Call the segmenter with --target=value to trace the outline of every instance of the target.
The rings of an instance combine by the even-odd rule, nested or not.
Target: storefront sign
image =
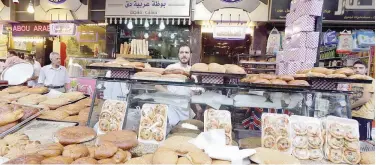
[[[323,11],[323,19],[333,21],[360,21],[375,22],[375,0],[360,0],[356,1],[352,0],[324,0]],[[271,0],[270,15],[270,20],[283,20],[286,18],[286,14],[289,13],[290,5],[291,0]]]
[[[13,36],[49,36],[50,27],[49,24],[37,23],[23,23],[21,24],[13,24],[12,27],[12,32]]]
[[[241,40],[245,39],[245,31],[246,31],[245,27],[237,26],[218,26],[214,28],[213,34],[213,38],[218,39],[239,40]]]
[[[75,35],[76,33],[76,25],[73,23],[53,23],[55,24],[50,24],[50,35]]]
[[[107,0],[106,5],[105,16],[135,16],[140,17],[145,16],[145,17],[149,16],[158,17],[190,17],[190,0],[165,0],[161,1],[141,0]]]

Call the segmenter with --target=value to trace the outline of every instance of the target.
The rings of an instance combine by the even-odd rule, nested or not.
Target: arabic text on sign
[[[167,5],[167,3],[163,3],[162,1],[162,3],[158,1],[144,2],[130,1],[126,1],[125,6],[125,8],[129,8],[133,7],[138,8],[155,7],[165,8]]]

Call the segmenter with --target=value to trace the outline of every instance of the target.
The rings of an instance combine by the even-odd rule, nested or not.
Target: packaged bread
[[[327,75],[327,78],[346,78],[348,77],[344,74],[331,74]]]
[[[106,100],[103,104],[101,111],[99,115],[99,119],[98,124],[99,122],[98,131],[97,129],[98,134],[104,134],[111,131],[115,131],[122,130],[127,106],[126,102],[115,100]]]
[[[209,70],[209,66],[207,64],[203,63],[197,63],[193,65],[191,69],[191,71],[204,72],[208,72]]]
[[[321,121],[318,119],[309,117],[292,115],[289,119],[290,119],[290,138],[292,142],[292,155],[301,160],[319,160],[323,159],[324,155],[323,150],[324,139],[322,137]]]
[[[295,80],[288,82],[288,85],[301,86],[310,86],[310,85],[307,81],[303,80]]]
[[[22,93],[37,94],[45,94],[49,92],[49,89],[46,87],[32,87],[34,88],[29,88],[25,90],[22,91]]]
[[[271,84],[278,85],[287,85],[286,81],[278,79],[272,79],[274,80],[270,80]]]
[[[49,98],[51,99],[47,99],[47,100],[40,103],[39,104],[39,105],[43,105],[48,107],[52,110],[56,109],[62,106],[69,104],[70,100],[67,98]]]
[[[291,140],[290,142],[289,118],[288,116],[284,114],[264,113],[263,113],[261,118],[262,120],[262,132],[261,139],[262,147],[267,148],[278,150],[278,151],[286,153],[291,154]]]
[[[143,143],[149,143],[158,144],[164,141],[166,136],[167,122],[167,118],[168,106],[163,104],[145,104],[142,106],[141,113],[141,117],[139,129],[138,136],[139,141]]]
[[[162,75],[160,73],[152,72],[138,72],[133,75],[136,77],[161,77]]]
[[[354,70],[350,68],[342,68],[340,69],[339,69],[335,71],[334,70],[334,74],[345,74],[346,76],[350,76],[355,74]]]
[[[164,68],[145,68],[141,70],[144,72],[152,72],[156,73],[163,74],[165,70]]]
[[[28,105],[36,105],[48,99],[48,97],[40,94],[30,94],[30,95],[23,97],[22,97],[17,100],[18,103]]]
[[[232,141],[232,135],[231,137],[232,132],[231,115],[232,114],[228,111],[224,110],[219,110],[209,109],[205,111],[204,116],[204,130],[205,132],[213,129],[224,129],[225,131],[226,141],[226,145],[231,145]]]
[[[64,98],[69,100],[70,102],[74,102],[78,100],[82,99],[86,97],[82,92],[69,92],[67,93],[62,93],[64,94],[60,95],[60,98]]]
[[[223,66],[226,68],[226,73],[235,74],[246,74],[245,70],[241,67],[237,65],[230,64],[227,64]]]
[[[10,94],[13,94],[18,93],[24,90],[28,89],[28,87],[26,86],[14,86],[6,88],[3,90],[1,90]]]
[[[343,118],[332,116],[328,116],[325,123],[326,133],[324,148],[325,155],[327,159],[334,163],[339,163],[358,164],[361,159],[360,151],[359,134],[359,124],[356,120]]]
[[[208,70],[209,72],[218,73],[226,73],[226,68],[222,65],[215,63],[210,63],[208,66]]]

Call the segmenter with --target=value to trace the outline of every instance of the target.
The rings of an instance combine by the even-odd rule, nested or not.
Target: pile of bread
[[[42,94],[48,93],[48,88],[44,87],[39,87],[29,88],[26,86],[14,86],[3,89],[1,92],[0,90],[0,102],[10,103],[19,99],[20,98],[30,95],[38,96]]]
[[[293,76],[285,75],[279,75],[279,76],[271,74],[250,74],[245,78],[241,79],[241,82],[247,83],[260,84],[265,84],[284,85],[303,86],[309,86],[309,84],[307,81],[303,80],[295,80]]]
[[[219,65],[221,64],[213,63],[208,64],[202,63],[197,63],[192,66],[191,71],[198,72],[205,72],[220,73],[237,74],[246,74],[245,70],[241,67],[237,65],[231,64]]]
[[[140,62],[131,62],[121,57],[119,57],[114,60],[115,61],[107,62],[108,63],[102,62],[94,63],[90,64],[90,66],[107,67],[113,67],[130,68],[136,68],[140,69],[150,67],[152,67],[148,64],[147,64]]]
[[[364,75],[355,74],[354,70],[350,68],[343,68],[335,70],[321,67],[315,67],[315,68],[304,70],[298,71],[296,75],[293,76],[297,78],[306,77],[310,77],[329,78],[336,78],[353,79],[365,80],[369,80],[373,79],[368,76]]]
[[[139,146],[136,133],[124,130],[120,131],[115,131],[96,137],[96,132],[91,128],[78,126],[76,127],[67,127],[62,129],[55,133],[56,143],[42,145],[38,143],[34,143],[33,146],[25,147],[16,147],[18,150],[23,149],[24,151],[14,155],[9,156],[5,156],[11,159],[4,164],[231,164],[231,162],[211,159],[205,152],[187,141],[193,138],[182,136],[174,136],[169,138],[152,153],[136,156],[131,152],[133,148]],[[23,139],[22,143],[31,144],[28,141],[28,137],[24,135],[19,135]],[[0,145],[0,150],[6,150],[9,152],[10,146],[6,140],[6,145],[2,149]],[[21,142],[18,137],[13,144]],[[96,142],[95,146],[92,145],[87,141]]]
[[[158,78],[165,79],[167,80],[172,78],[177,79],[181,79],[185,80],[189,78],[190,74],[184,71],[185,70],[177,69],[171,69],[155,68],[151,67],[149,68],[145,68],[140,72],[138,72],[134,74],[135,78],[139,77],[140,78]]]
[[[16,105],[4,103],[0,103],[0,133],[2,133],[17,125],[19,123],[27,119],[35,114],[39,112],[39,109],[30,107]]]
[[[86,125],[89,116],[90,108],[92,100],[91,98],[86,98],[84,99],[79,101],[73,104],[66,105],[58,108],[55,110],[46,110],[37,118],[48,120],[59,121],[76,122],[80,124],[78,125]],[[98,100],[96,100],[94,104],[95,107],[98,104]]]

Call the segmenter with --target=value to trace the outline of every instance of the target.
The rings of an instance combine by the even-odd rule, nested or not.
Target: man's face
[[[9,58],[15,55],[8,52],[7,54],[7,58]]]
[[[190,48],[186,46],[185,47],[181,47],[179,50],[179,59],[182,64],[188,64],[190,60],[191,56]]]
[[[61,60],[60,57],[61,56],[54,55],[56,56],[52,56],[51,61],[52,64],[56,65],[60,65]]]
[[[367,71],[366,66],[365,66],[361,64],[357,64],[353,66],[353,69],[356,74],[358,74],[365,75]]]

